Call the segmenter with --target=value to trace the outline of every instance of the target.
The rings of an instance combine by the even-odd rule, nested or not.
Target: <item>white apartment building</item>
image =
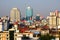
[[[3,31],[3,23],[1,19],[0,20],[0,31]]]

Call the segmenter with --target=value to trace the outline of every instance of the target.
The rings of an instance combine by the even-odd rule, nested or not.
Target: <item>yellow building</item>
[[[53,26],[51,27],[56,27],[57,25],[57,18],[55,14],[55,12],[50,12],[50,16],[46,17],[48,18],[48,21],[49,25],[48,23],[49,27]]]
[[[58,17],[57,20],[57,25],[60,25],[60,17]]]
[[[54,28],[57,24],[56,20],[57,22],[56,17],[57,16],[50,16],[49,19],[49,24],[50,26],[54,26]]]
[[[22,40],[23,34],[17,32],[15,33],[14,34],[14,40]]]
[[[50,12],[50,16],[56,16],[55,12]]]
[[[33,38],[33,33],[32,33],[28,31],[24,32],[26,33],[22,33],[16,32],[14,34],[14,40],[22,40],[22,37],[25,36],[31,38]]]
[[[50,16],[47,17],[49,24],[48,23],[49,27],[51,27],[60,28],[60,12],[56,10],[55,12],[50,12]]]
[[[57,25],[60,25],[60,14],[59,12],[57,19]]]
[[[4,32],[0,32],[0,40],[9,40],[9,32],[7,31],[2,31]]]

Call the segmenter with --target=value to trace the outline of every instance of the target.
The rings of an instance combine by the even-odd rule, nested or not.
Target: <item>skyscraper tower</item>
[[[18,8],[12,8],[12,9],[10,13],[10,21],[15,22],[16,21],[20,21],[20,12]]]
[[[40,15],[38,13],[36,16],[36,21],[39,21],[40,19]]]
[[[27,21],[32,20],[33,12],[33,10],[29,5],[26,9],[26,19]]]

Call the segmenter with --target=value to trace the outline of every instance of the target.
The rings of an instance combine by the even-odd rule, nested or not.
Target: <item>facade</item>
[[[14,23],[14,28],[17,33],[18,28],[18,24]]]
[[[46,20],[45,18],[41,20],[41,23],[43,26],[48,24],[47,18]]]
[[[52,26],[56,28],[56,27],[59,28],[60,28],[60,12],[56,10],[55,12],[50,12],[50,16],[46,17],[48,18],[49,26],[52,27]]]
[[[14,40],[22,40],[23,34],[17,32],[15,33],[14,34]]]
[[[33,10],[29,5],[26,10],[26,20],[29,20],[27,21],[32,20],[33,12]]]
[[[8,30],[9,24],[9,17],[8,16],[4,16],[2,17],[1,17],[4,27],[3,29],[6,30]]]
[[[4,30],[8,30],[9,24],[8,20],[4,20],[6,21],[2,23],[4,23]]]
[[[10,13],[10,21],[14,21],[12,22],[16,21],[20,21],[20,12],[18,8],[12,8],[11,12]]]
[[[52,29],[53,28],[57,26],[57,18],[55,14],[55,12],[50,12],[50,16],[48,18],[48,24],[50,28],[52,25]]]
[[[15,33],[14,34],[14,40],[22,40],[24,36],[31,38],[33,38],[33,33],[21,33],[17,32]]]
[[[9,40],[9,32],[7,31],[2,31],[4,32],[0,32],[0,40]]]
[[[2,20],[0,18],[0,31],[4,31],[4,28]]]
[[[4,20],[9,20],[9,17],[8,16],[4,16],[0,18]]]
[[[60,27],[60,12],[58,12],[57,22],[58,30]]]
[[[59,13],[57,19],[57,25],[60,25],[60,12],[57,13]]]
[[[13,29],[9,29],[9,40],[14,40],[14,35],[15,29],[11,28]]]
[[[39,21],[40,19],[40,15],[38,13],[36,16],[36,21]]]

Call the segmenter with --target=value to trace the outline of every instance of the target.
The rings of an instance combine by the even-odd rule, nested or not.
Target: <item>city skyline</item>
[[[15,7],[19,9],[20,9],[22,17],[23,16],[25,16],[26,11],[26,7],[29,6],[31,6],[33,9],[33,13],[34,17],[38,12],[41,16],[42,15],[45,17],[50,14],[48,13],[51,11],[60,10],[59,2],[60,0],[0,0],[0,18],[2,16],[6,16],[4,15],[9,16],[10,12],[11,9]]]
[[[60,0],[2,0],[0,2],[0,40],[60,40],[60,4],[59,6],[60,2],[59,3]]]

